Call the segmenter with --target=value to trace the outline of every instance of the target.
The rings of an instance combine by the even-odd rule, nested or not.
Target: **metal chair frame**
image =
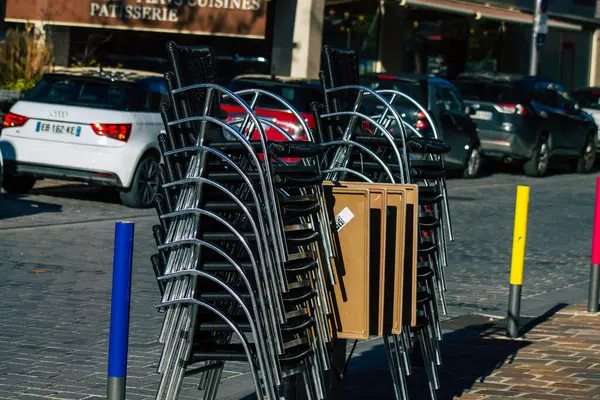
[[[232,321],[227,318],[226,314],[208,303],[192,298],[181,298],[162,303],[155,306],[157,308],[161,308],[176,305],[185,305],[189,304],[202,307],[210,311],[215,314],[220,318],[233,330],[240,340],[248,358],[250,369],[253,379],[256,393],[262,393],[260,382],[260,378],[253,362],[251,347],[247,339],[239,327]],[[168,399],[172,399],[177,397],[177,392],[166,398]],[[179,384],[183,378],[183,373],[179,381]]]
[[[229,97],[239,105],[243,109],[247,116],[255,125],[258,132],[263,154],[269,154],[267,146],[265,133],[261,125],[253,112],[251,107],[244,101],[229,90],[216,84],[205,83],[196,84],[173,90],[173,94],[181,94],[191,90],[202,89],[211,89],[216,91]],[[273,188],[275,187],[272,180],[273,172],[271,164],[266,156],[263,163],[267,181],[267,185],[263,189],[268,208],[272,207],[272,221],[281,221],[281,212],[278,207]],[[278,229],[270,228],[277,234],[279,254],[281,257],[282,261],[287,261],[288,257],[287,249],[283,241],[284,239],[282,229],[284,228],[279,224]],[[224,127],[228,125],[218,119],[212,118],[220,125]],[[203,116],[196,116],[186,120],[188,121],[199,120]],[[229,127],[228,131],[232,133],[236,131]],[[261,177],[261,185],[265,185],[264,184]],[[182,122],[187,119],[180,119]]]
[[[368,88],[358,85],[349,85],[330,88],[325,88],[325,95],[326,99],[330,95],[345,90],[350,90],[358,92],[353,111],[339,111],[326,113],[327,118],[331,118],[339,116],[351,116],[350,121],[346,127],[342,140],[347,140],[351,138],[354,130],[354,126],[357,118],[362,118],[375,125],[381,132],[381,134],[393,142],[393,139],[387,130],[383,129],[380,123],[375,121],[365,114],[359,112],[363,96],[367,95],[371,95],[389,111],[400,127],[403,126],[401,117],[395,109],[380,95],[376,92]],[[409,164],[406,151],[402,151],[402,157],[397,147],[392,142],[392,148],[400,169],[401,183],[411,183],[411,178],[408,169]],[[332,163],[332,166],[342,165],[346,163],[348,154],[344,151],[338,151]],[[400,135],[403,145],[403,149],[406,149],[406,141],[404,135]],[[332,180],[337,180],[337,176],[327,177]]]
[[[233,128],[222,121],[212,117],[191,117],[183,119],[169,122],[170,127],[190,121],[205,120],[215,124],[226,130],[240,141],[245,148],[257,171],[261,171],[260,162],[252,147],[247,139]],[[173,154],[192,151],[206,151],[217,156],[235,169],[238,174],[243,177],[252,193],[258,210],[261,203],[260,203],[251,182],[236,163],[223,153],[217,150],[207,150],[211,147],[204,146],[191,146],[169,152],[168,155]],[[273,278],[280,283],[280,287],[287,286],[280,269],[271,263],[266,264]],[[263,174],[259,173],[259,179],[263,197],[266,200],[267,183],[264,178]],[[275,224],[268,212],[265,216],[272,233],[275,228]],[[281,311],[282,303],[278,308],[279,322],[285,322],[285,317]],[[264,226],[264,219],[261,211],[259,215],[263,228]],[[281,261],[277,260],[277,253],[275,250],[274,254],[276,262],[282,265]],[[264,238],[266,241],[266,230],[262,229],[265,234]],[[270,206],[265,202],[265,208]]]

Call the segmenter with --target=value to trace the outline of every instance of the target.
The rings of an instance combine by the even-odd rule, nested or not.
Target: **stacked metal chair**
[[[160,188],[156,201],[161,224],[153,228],[159,252],[152,260],[163,298],[157,307],[163,310],[165,317],[159,341],[164,345],[158,369],[161,379],[156,399],[176,399],[185,376],[201,374],[200,383],[206,400],[216,396],[225,361],[248,361],[259,398],[280,399],[284,379],[301,373],[308,399],[325,399],[324,371],[330,368],[326,345],[331,339],[323,316],[330,312],[325,287],[334,278],[326,258],[331,252],[327,220],[322,208],[322,177],[317,160],[322,148],[311,143],[288,142],[268,143],[264,133],[265,125],[277,130],[285,137],[290,137],[274,124],[258,118],[253,111],[263,95],[275,98],[291,110],[306,130],[307,135],[312,134],[298,113],[283,100],[267,92],[246,91],[235,94],[214,83],[213,57],[208,47],[182,47],[170,42],[168,48],[171,70],[166,75],[171,104],[160,107],[166,131],[159,138],[164,162],[159,166]],[[227,125],[220,117],[219,101],[225,98],[233,100],[247,112],[243,118]],[[291,166],[280,160],[283,156],[300,158],[301,162]]]
[[[157,307],[165,316],[159,340],[164,345],[158,369],[161,379],[156,399],[177,399],[185,377],[200,375],[199,384],[206,400],[216,398],[225,361],[247,361],[258,397],[270,400],[284,397],[285,383],[301,375],[307,400],[327,398],[326,373],[332,369],[332,349],[337,344],[330,317],[335,311],[330,297],[335,278],[330,217],[324,206],[323,180],[399,183],[419,183],[420,235],[417,302],[420,315],[415,326],[405,326],[400,335],[385,334],[384,339],[397,399],[407,399],[406,378],[411,372],[410,352],[415,338],[419,343],[433,399],[439,384],[436,367],[441,364],[438,342],[442,338],[437,308],[445,289],[443,269],[446,265],[445,247],[451,232],[444,177],[442,153],[450,148],[440,140],[409,136],[410,128],[392,106],[397,98],[410,98],[402,93],[389,91],[375,92],[358,84],[358,60],[353,51],[324,47],[325,68],[320,76],[325,92],[324,104],[313,104],[317,128],[313,133],[298,112],[282,98],[263,90],[251,89],[235,93],[215,84],[213,57],[208,47],[182,47],[170,42],[167,47],[171,69],[165,76],[171,104],[160,106],[166,133],[158,136],[164,161],[159,165],[159,191],[155,201],[161,224],[152,227],[159,252],[151,258],[162,298]],[[253,111],[265,97],[279,102],[294,115],[309,141],[297,142],[270,120],[258,117]],[[219,103],[225,99],[237,103],[246,113],[232,122],[224,122]],[[384,105],[383,114],[369,117],[361,108],[362,99],[369,96]],[[288,142],[269,142],[264,128],[276,129]],[[362,130],[360,121],[367,121],[376,128],[371,136]],[[387,130],[392,123],[402,127],[400,137],[395,137]],[[292,164],[285,163],[286,156],[301,160]],[[416,103],[435,127],[429,114]]]
[[[447,235],[451,239],[451,228],[446,189],[442,154],[450,150],[449,146],[438,138],[424,138],[412,127],[403,120],[394,107],[395,100],[407,99],[425,114],[432,126],[436,126],[428,112],[416,101],[403,93],[391,90],[375,91],[359,85],[358,60],[353,50],[331,48],[325,45],[323,53],[324,70],[319,74],[325,93],[324,112],[315,106],[319,130],[318,138],[329,151],[322,159],[326,179],[335,181],[352,180],[363,180],[369,182],[406,183],[419,183],[420,233],[421,239],[418,250],[419,264],[417,278],[420,289],[417,300],[420,316],[415,327],[403,327],[401,335],[391,335],[384,338],[397,399],[408,399],[405,376],[411,374],[411,363],[408,354],[413,346],[413,337],[418,339],[428,379],[431,397],[436,399],[436,389],[440,389],[437,368],[442,363],[438,344],[442,337],[437,305],[440,300],[444,314],[446,309],[442,292],[446,291],[443,269],[446,265],[446,249]],[[364,112],[361,101],[370,96],[385,110],[379,115],[369,115]],[[392,137],[388,130],[392,123],[400,127],[401,137]],[[364,120],[374,128],[371,133],[365,132],[361,127]]]

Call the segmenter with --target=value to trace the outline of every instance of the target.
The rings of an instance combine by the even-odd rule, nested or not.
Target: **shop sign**
[[[265,38],[267,0],[75,0],[6,0],[6,22],[16,22],[41,21],[56,25],[140,30],[208,35],[231,36],[253,38]]]

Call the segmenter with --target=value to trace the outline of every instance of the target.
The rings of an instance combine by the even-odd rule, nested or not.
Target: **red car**
[[[304,119],[310,129],[315,129],[315,122],[310,107],[311,102],[324,102],[323,93],[319,81],[294,78],[263,75],[242,75],[233,79],[228,88],[234,92],[246,89],[262,89],[282,97],[296,109]],[[299,124],[295,116],[280,103],[272,98],[262,95],[259,99],[255,112],[258,116],[267,118],[285,131],[296,140],[307,140],[306,133]],[[230,122],[236,118],[243,117],[244,113],[243,109],[232,101],[222,102],[221,107],[228,115],[226,120]],[[265,127],[265,133],[269,141],[280,141],[287,140],[281,133],[274,129]],[[256,130],[250,139],[254,140],[260,139]],[[283,161],[290,162],[299,161],[294,158],[284,158]],[[251,96],[243,96],[247,101],[251,101]]]

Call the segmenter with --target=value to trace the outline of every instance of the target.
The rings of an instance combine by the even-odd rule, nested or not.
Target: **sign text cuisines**
[[[141,30],[163,32],[173,32],[257,38],[264,38],[266,25],[266,0],[122,0],[118,2],[111,0],[55,0],[51,2],[44,0],[6,0],[6,21],[13,22],[43,21],[49,24],[58,25]]]
[[[137,5],[127,5],[96,2],[91,2],[91,6],[90,15],[93,16],[126,19],[141,19],[145,20],[179,22],[179,13],[182,6],[205,8],[245,10],[251,10],[256,11],[261,8],[261,4],[260,0],[136,0]]]

